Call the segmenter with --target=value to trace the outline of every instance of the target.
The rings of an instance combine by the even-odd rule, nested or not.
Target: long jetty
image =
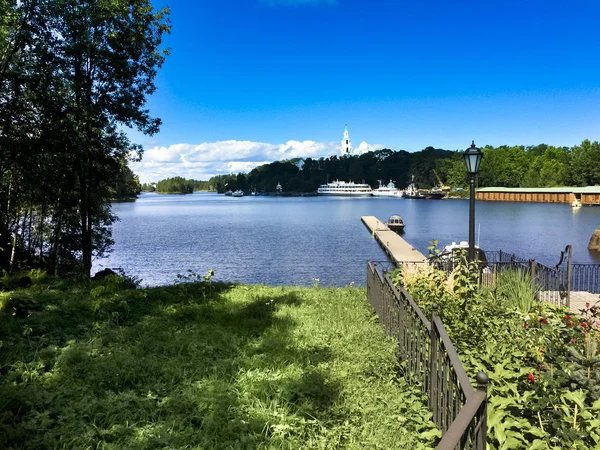
[[[382,222],[374,216],[362,216],[361,220],[370,231],[374,237],[391,260],[396,264],[402,264],[411,263],[416,264],[425,263],[427,259],[422,253],[417,250],[395,232],[389,229],[386,224]]]

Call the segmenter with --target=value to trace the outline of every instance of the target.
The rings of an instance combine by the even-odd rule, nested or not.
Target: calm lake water
[[[216,280],[275,285],[311,285],[316,277],[322,285],[366,284],[366,260],[386,260],[385,255],[359,218],[364,215],[373,215],[385,222],[391,214],[401,214],[406,224],[403,238],[426,255],[430,240],[436,239],[443,245],[468,239],[468,200],[448,200],[437,201],[376,198],[300,197],[275,197],[251,196],[236,198],[210,193],[195,193],[191,195],[161,195],[146,192],[133,203],[114,203],[113,210],[121,220],[113,226],[114,249],[109,258],[94,261],[93,273],[105,267],[120,268],[142,280],[142,284],[152,286],[172,283],[178,275],[190,270],[201,275],[213,268]],[[484,250],[503,250],[553,266],[558,262],[561,250],[568,244],[573,245],[573,262],[584,263],[600,262],[587,248],[591,235],[600,224],[600,207],[583,207],[574,211],[569,205],[478,201],[476,205],[476,239]]]

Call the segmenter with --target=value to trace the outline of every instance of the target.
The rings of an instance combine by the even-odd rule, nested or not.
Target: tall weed
[[[507,307],[518,311],[523,314],[529,314],[532,310],[533,306],[537,303],[537,299],[540,289],[536,284],[532,282],[529,272],[525,270],[517,269],[511,269],[499,272],[496,279],[496,294],[500,299],[504,301]]]

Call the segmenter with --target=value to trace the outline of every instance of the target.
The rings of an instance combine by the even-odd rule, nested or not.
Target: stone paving
[[[582,291],[570,292],[570,310],[575,313],[580,313],[580,310],[586,308],[586,303],[588,303],[592,306],[597,303],[600,299],[600,295]]]
[[[600,295],[584,291],[572,291],[570,294],[570,309],[573,313],[577,313],[579,314],[582,309],[586,309],[586,303],[589,303],[592,307],[596,302],[600,301]],[[542,301],[547,301],[554,304],[565,304],[566,299],[561,299],[559,291],[542,291],[539,296]]]

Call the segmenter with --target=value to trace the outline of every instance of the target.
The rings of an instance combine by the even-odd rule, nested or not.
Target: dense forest
[[[191,180],[180,177],[173,177],[158,182],[155,186],[151,184],[145,184],[142,188],[143,191],[147,191],[168,194],[187,194],[196,191],[205,191],[209,190],[208,186],[208,182],[205,181]]]
[[[161,47],[162,36],[169,31],[167,10],[155,11],[148,0],[97,0],[82,2],[78,0],[2,0],[0,4],[0,268],[9,271],[19,267],[41,267],[55,273],[77,273],[89,276],[93,257],[103,255],[111,246],[110,224],[115,220],[110,208],[110,200],[134,196],[140,189],[139,181],[127,166],[129,160],[141,156],[141,147],[130,142],[124,130],[132,128],[150,136],[158,131],[161,119],[151,117],[145,106],[146,97],[155,90],[154,79],[167,54]]]
[[[437,184],[442,184],[457,188],[467,186],[467,176],[461,151],[452,151],[428,147],[421,151],[412,153],[385,149],[366,153],[361,156],[295,159],[262,165],[245,174],[218,175],[208,180],[208,189],[221,192],[227,189],[262,192],[275,192],[278,182],[286,192],[314,192],[320,184],[338,179],[346,181],[365,182],[374,187],[378,187],[380,179],[385,183],[392,179],[400,189],[406,187],[413,177],[419,188],[429,188]],[[600,143],[586,140],[573,148],[548,146],[544,144],[533,146],[486,146],[481,149],[484,154],[477,180],[479,186],[510,187],[548,187],[600,185]]]

